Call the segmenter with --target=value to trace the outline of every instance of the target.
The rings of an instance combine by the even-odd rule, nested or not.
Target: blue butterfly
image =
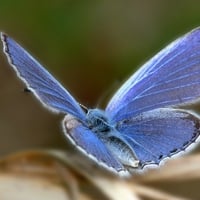
[[[2,32],[1,36],[5,53],[11,65],[16,71],[18,76],[44,105],[54,111],[64,113],[65,117],[63,121],[63,129],[66,137],[70,139],[77,147],[89,156],[105,167],[120,174],[128,173],[132,170],[137,169],[141,169],[152,164],[158,165],[164,158],[169,157],[183,151],[196,141],[200,133],[200,118],[192,112],[184,109],[180,109],[180,106],[193,103],[200,99],[200,28],[197,28],[172,43],[142,66],[139,70],[128,79],[110,100],[105,110],[97,109],[88,109],[80,105],[62,85],[46,70],[24,49],[12,39]]]

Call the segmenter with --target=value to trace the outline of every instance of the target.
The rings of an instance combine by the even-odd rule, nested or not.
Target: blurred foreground
[[[199,199],[200,197],[194,197],[191,190],[180,191],[179,185],[187,184],[192,181],[200,181],[200,155],[195,155],[187,156],[169,161],[167,164],[160,168],[150,170],[144,174],[136,175],[130,178],[123,179],[103,171],[89,162],[85,162],[84,158],[77,154],[70,155],[60,151],[51,150],[47,151],[31,151],[14,154],[0,160],[0,199],[5,200],[9,199],[16,200],[33,200],[52,200],[56,199],[59,200],[90,200],[94,199],[129,200],[141,200],[145,199],[160,200],[180,200]],[[199,187],[197,184],[197,186],[194,193],[198,193]]]

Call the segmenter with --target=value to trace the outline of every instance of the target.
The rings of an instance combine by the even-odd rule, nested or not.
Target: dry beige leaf
[[[69,195],[65,191],[64,187],[57,183],[49,182],[48,179],[40,177],[36,177],[22,176],[12,173],[0,173],[0,199],[3,200],[28,200],[26,199],[32,200],[36,200],[34,199],[41,200],[66,200],[70,199]]]
[[[96,176],[86,176],[75,169],[71,166],[65,161],[61,160],[58,156],[58,152],[51,153],[43,151],[31,151],[13,155],[5,158],[0,161],[0,180],[7,182],[8,184],[0,190],[2,193],[2,200],[11,199],[30,199],[27,197],[31,196],[36,199],[39,195],[41,199],[55,199],[59,200],[66,199],[78,200],[76,199],[87,200],[94,199],[109,199],[118,200],[124,198],[128,200],[139,200],[129,187],[128,189],[126,183],[119,182],[117,177],[114,178],[111,174],[112,179],[104,177]],[[19,194],[15,192],[17,189],[12,187],[13,185],[20,190]],[[60,155],[65,156],[67,155],[60,151]],[[7,193],[5,187],[12,192]],[[51,191],[48,195],[49,188]],[[3,182],[0,183],[3,187]],[[14,195],[17,198],[13,198]]]
[[[102,199],[107,200],[119,200],[123,199],[128,200],[150,199],[157,200],[186,200],[190,199],[185,197],[180,197],[182,193],[172,193],[168,190],[151,185],[153,183],[160,183],[164,184],[171,181],[171,182],[178,181],[182,182],[190,180],[200,180],[200,155],[187,156],[169,161],[163,166],[159,168],[150,170],[142,174],[135,175],[129,179],[125,178],[123,179],[104,170],[98,167],[92,162],[82,155],[74,153],[72,154],[61,151],[49,150],[43,151],[29,151],[11,155],[1,159],[0,162],[0,199],[3,200],[13,199],[11,200],[36,199],[54,199],[58,200],[62,199],[79,200],[98,200]]]
[[[169,160],[166,164],[158,168],[152,169],[150,170],[142,176],[140,175],[136,177],[134,177],[134,181],[135,179],[139,182],[143,182],[148,183],[146,182],[166,181],[184,181],[195,180],[200,179],[200,154],[195,154],[197,155],[191,155]]]

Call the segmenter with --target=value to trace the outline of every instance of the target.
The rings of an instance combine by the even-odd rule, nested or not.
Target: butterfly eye
[[[88,120],[88,125],[91,130],[97,133],[103,132],[107,132],[111,129],[110,128],[106,122],[105,119],[100,118],[96,118],[95,115],[92,119],[91,117],[89,121]]]
[[[108,119],[103,112],[100,111],[95,109],[91,109],[93,110],[89,110],[87,114],[87,124],[90,129],[96,133],[106,132],[110,131],[111,127],[109,124]]]

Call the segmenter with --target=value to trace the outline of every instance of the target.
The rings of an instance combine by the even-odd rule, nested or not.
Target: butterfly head
[[[86,117],[87,124],[89,128],[93,131],[97,133],[105,132],[109,132],[113,127],[111,121],[104,111],[103,111],[99,109],[89,109]]]

